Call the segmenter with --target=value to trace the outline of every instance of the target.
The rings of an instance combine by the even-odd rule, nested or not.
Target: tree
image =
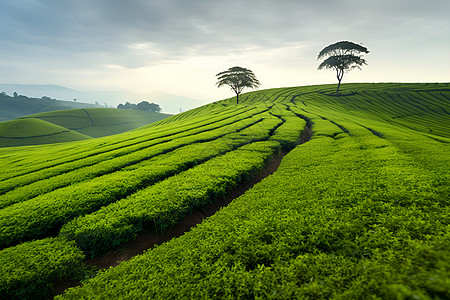
[[[150,103],[147,101],[141,101],[140,103],[136,104],[128,102],[126,102],[124,106],[124,104],[120,104],[116,107],[119,109],[125,109],[138,110],[155,112],[159,113],[161,110],[160,106],[159,105],[154,103]]]
[[[318,66],[318,70],[325,69],[335,69],[338,81],[338,86],[336,92],[337,94],[340,87],[341,81],[344,75],[345,71],[349,71],[355,68],[361,69],[361,65],[367,65],[366,60],[361,55],[369,53],[368,49],[364,46],[347,41],[342,41],[330,45],[321,50],[319,54],[317,59],[327,58]]]
[[[151,109],[149,110],[155,112],[159,113],[161,110],[161,108],[158,104],[154,103],[150,103]]]
[[[161,109],[158,104],[152,103],[147,102],[149,101],[143,101],[139,103],[138,103],[136,107],[137,110],[141,110],[155,112],[160,112]]]
[[[244,88],[250,88],[255,89],[259,87],[260,83],[252,71],[241,67],[236,66],[228,69],[227,71],[224,71],[217,74],[216,75],[218,78],[217,86],[220,87],[224,85],[228,85],[236,94],[237,104],[239,103],[239,96]]]

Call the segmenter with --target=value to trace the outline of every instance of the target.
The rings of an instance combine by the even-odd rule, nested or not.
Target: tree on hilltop
[[[160,106],[159,105],[154,103],[150,103],[147,101],[141,101],[140,103],[136,104],[128,102],[126,102],[124,106],[124,104],[120,104],[116,107],[119,109],[125,109],[138,110],[155,112],[159,113],[161,110]]]
[[[340,87],[341,81],[344,75],[345,71],[349,71],[355,68],[361,69],[361,65],[367,65],[366,59],[362,58],[362,54],[366,54],[369,53],[368,49],[364,46],[347,41],[342,41],[330,45],[321,50],[319,54],[317,59],[327,58],[318,66],[318,70],[325,69],[334,69],[336,72],[338,82],[338,86],[336,92],[337,94]]]
[[[136,109],[138,110],[149,111],[156,112],[160,112],[161,109],[158,104],[152,103],[147,102],[149,101],[142,101],[136,105]]]
[[[220,87],[224,85],[228,85],[236,94],[236,103],[239,104],[239,96],[244,88],[250,88],[255,89],[259,87],[260,83],[254,74],[251,70],[236,66],[228,69],[215,75],[219,78],[218,79],[217,86]]]

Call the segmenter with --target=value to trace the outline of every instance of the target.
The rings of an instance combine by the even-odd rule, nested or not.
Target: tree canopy
[[[367,65],[366,60],[361,55],[369,53],[368,49],[364,46],[347,41],[342,41],[330,45],[326,47],[320,51],[317,60],[326,58],[318,67],[319,70],[324,69],[332,69],[336,70],[338,85],[336,93],[338,93],[341,82],[344,75],[345,71],[349,71],[356,68],[361,69],[361,65]]]
[[[159,105],[154,103],[150,103],[147,101],[141,101],[140,103],[136,104],[128,102],[126,102],[124,106],[124,104],[120,104],[116,107],[119,109],[126,109],[139,110],[155,112],[160,112],[161,110],[160,106]]]
[[[228,85],[236,94],[236,99],[237,105],[239,102],[239,96],[244,88],[250,88],[255,89],[259,87],[260,83],[252,71],[248,69],[236,66],[215,75],[219,78],[218,79],[217,86],[220,87],[224,85]]]

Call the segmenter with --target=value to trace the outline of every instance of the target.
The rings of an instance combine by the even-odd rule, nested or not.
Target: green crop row
[[[200,162],[238,146],[255,141],[269,138],[270,131],[282,121],[268,114],[266,118],[260,122],[249,123],[252,119],[245,120],[234,124],[234,129],[240,129],[240,131],[225,135],[223,138],[206,145],[211,151],[197,152],[206,148],[198,139],[192,138],[191,143],[196,142],[197,147],[190,147],[191,152],[185,151],[180,153],[189,155],[177,156],[177,152],[156,158],[147,165],[137,168],[112,173],[83,182],[62,188],[26,201],[14,204],[0,210],[0,245],[5,246],[29,239],[42,237],[71,219],[80,215],[94,211],[99,208],[131,194],[144,187],[189,167],[196,162]],[[210,136],[207,140],[214,140],[219,136]],[[180,144],[182,138],[173,141]]]
[[[293,299],[298,298],[329,299],[444,299],[450,297],[449,273],[450,265],[449,207],[448,203],[449,181],[442,182],[443,169],[450,167],[448,159],[438,161],[446,165],[440,170],[427,170],[411,156],[412,149],[400,148],[388,140],[381,139],[367,130],[361,134],[334,139],[323,135],[297,147],[284,158],[278,171],[186,234],[106,271],[85,283],[82,287],[70,289],[56,299],[123,298],[228,298],[238,299],[259,298]],[[430,142],[427,146],[445,153],[446,145],[438,142]],[[404,138],[409,147],[414,148],[411,138],[418,136],[410,132]],[[394,127],[386,128],[384,134],[388,137],[397,135]],[[378,147],[379,139],[385,143],[382,147]],[[442,186],[435,190],[438,181]],[[418,156],[421,149],[415,149]]]
[[[216,120],[237,117],[237,111],[251,115],[248,104],[277,102],[268,112],[259,116],[270,119],[265,123],[254,117],[254,126],[237,128],[229,126],[221,137],[208,141],[200,140],[124,167],[117,172],[86,181],[98,180],[86,197],[96,197],[101,202],[120,188],[113,179],[113,175],[126,186],[142,180],[143,176],[160,176],[155,182],[169,176],[177,163],[175,173],[189,169],[149,187],[145,183],[131,195],[86,216],[70,215],[49,229],[53,235],[62,224],[61,234],[87,244],[88,255],[98,253],[133,237],[143,226],[155,224],[159,230],[171,224],[198,205],[223,193],[223,186],[234,186],[234,181],[217,174],[232,175],[233,162],[248,156],[241,151],[267,154],[271,147],[274,153],[279,147],[277,142],[257,142],[233,151],[239,145],[250,143],[249,138],[294,143],[305,122],[288,111],[311,121],[315,134],[310,142],[297,147],[284,158],[278,170],[228,206],[186,234],[105,272],[60,298],[314,298],[398,298],[449,299],[450,242],[449,229],[450,200],[449,151],[448,92],[438,84],[411,85],[401,84],[345,84],[340,96],[333,96],[336,85],[265,90],[242,95],[242,104],[236,106],[234,98],[197,109],[126,134],[77,144],[56,145],[15,149],[0,149],[2,178],[28,170],[34,170],[89,157],[88,153],[100,153],[128,147],[134,151],[167,133],[185,128],[187,137],[204,126],[218,127]],[[51,281],[70,271],[71,256],[80,258],[80,253],[74,245],[60,238],[44,240],[46,244],[56,240],[71,247],[59,253],[35,240],[1,250],[2,266],[0,298],[37,298],[50,292]],[[35,218],[44,227],[51,219],[47,217],[73,197],[83,198],[82,188],[75,193],[68,193],[39,214],[0,215],[0,230],[9,222],[29,223],[32,229]],[[145,198],[145,192],[170,180],[174,182],[159,193],[167,196],[159,202],[151,195]],[[219,186],[203,177],[203,172],[224,181]],[[219,160],[226,151],[229,159],[208,168],[208,163]],[[177,200],[176,186],[185,199],[183,203]],[[37,201],[24,210],[41,209]],[[192,172],[191,181],[184,181],[186,172]],[[416,96],[425,100],[417,107]],[[210,194],[200,192],[211,185]],[[44,199],[60,190],[57,190],[37,199]],[[46,153],[54,153],[55,161],[48,157]],[[110,180],[102,186],[101,178]],[[76,209],[84,208],[81,200]],[[23,227],[9,228],[20,232]]]
[[[254,143],[217,157],[158,183],[101,209],[94,213],[77,218],[62,227],[61,235],[69,239],[74,239],[87,255],[94,256],[135,237],[145,224],[153,224],[161,231],[174,224],[182,217],[195,209],[224,196],[228,191],[239,183],[250,179],[264,166],[265,162],[279,147],[279,143],[266,141]]]
[[[0,285],[5,296],[12,299],[46,298],[51,295],[53,282],[58,278],[76,276],[80,271],[80,259],[81,251],[73,247],[72,243],[65,242],[64,239],[58,238],[23,243],[20,245],[8,248],[0,252],[0,258],[9,264],[3,263],[4,280]],[[211,143],[208,142],[188,145],[166,154],[171,156],[172,161],[181,162],[188,156],[193,159],[199,159],[208,152],[213,156],[237,146],[239,141],[248,142],[257,138],[267,139],[272,126],[277,126],[278,122],[276,118],[271,118],[269,114],[265,124],[258,124],[257,128],[248,127],[239,132],[230,134],[228,140],[225,136]],[[278,148],[277,143],[267,141],[264,147],[258,144],[252,144],[244,147],[239,151],[260,151],[264,153],[270,150],[274,151]],[[158,167],[158,163],[164,165],[164,160],[156,160],[159,156],[154,158],[153,168]],[[244,160],[239,154],[239,164],[242,169]],[[151,169],[140,166],[141,170],[145,172]],[[136,164],[126,169],[137,169]],[[59,248],[67,252],[62,253]],[[255,156],[261,156],[260,152]],[[248,158],[245,162],[249,162]]]
[[[15,177],[8,180],[3,181],[1,186],[0,191],[5,192],[9,190],[48,178],[59,187],[67,185],[67,182],[76,182],[76,180],[84,180],[92,178],[118,170],[124,166],[132,164],[148,158],[159,153],[168,151],[172,148],[181,145],[191,143],[196,136],[198,140],[204,139],[204,135],[210,138],[215,132],[218,136],[234,129],[238,130],[241,122],[255,117],[259,114],[257,113],[252,116],[245,115],[227,119],[221,122],[214,123],[212,127],[207,127],[200,130],[184,132],[163,138],[141,143],[101,154],[44,169],[40,171],[26,174],[19,177]],[[69,173],[61,177],[67,177],[67,179],[62,178],[58,179],[55,176],[66,173],[65,172]],[[36,185],[44,187],[46,184],[40,185],[38,182]],[[47,190],[51,190],[50,186]],[[4,201],[0,200],[0,203]],[[9,203],[9,201],[4,202]]]
[[[2,181],[10,178],[13,182],[15,177],[28,174],[33,178],[37,176],[48,177],[65,171],[91,165],[99,161],[109,159],[148,147],[155,144],[170,140],[177,137],[186,136],[220,127],[230,123],[230,120],[235,121],[231,118],[242,119],[261,112],[268,109],[263,107],[244,110],[238,110],[213,117],[196,119],[197,122],[188,122],[162,128],[154,127],[160,129],[149,132],[147,130],[121,134],[122,139],[108,137],[100,139],[96,142],[91,142],[85,146],[77,144],[72,146],[60,145],[56,145],[46,146],[41,156],[38,148],[28,153],[28,157],[20,157],[11,161],[9,158],[1,161],[7,164],[2,165],[1,169],[4,174]],[[2,183],[2,191],[8,187],[8,180]],[[17,172],[3,172],[7,169],[12,169]],[[15,181],[23,180],[28,180],[19,178]],[[129,139],[125,137],[132,135]],[[46,175],[49,172],[54,172]]]
[[[102,161],[90,166],[82,168],[74,167],[74,163],[70,164],[75,170],[61,174],[57,171],[48,169],[46,176],[41,180],[37,180],[43,174],[37,173],[32,174],[36,176],[26,176],[26,180],[34,179],[36,181],[24,186],[20,186],[20,180],[17,184],[14,180],[10,180],[11,184],[16,183],[18,187],[0,196],[0,208],[30,199],[38,195],[42,195],[56,189],[98,177],[102,175],[117,171],[125,167],[161,154],[191,143],[210,140],[217,138],[229,132],[238,131],[254,123],[259,121],[261,117],[256,116],[241,120],[232,119],[233,123],[223,126],[219,128],[185,137],[174,138],[174,139],[140,151],[136,151],[116,158]],[[46,178],[53,172],[57,172],[51,178]],[[79,163],[84,164],[85,160]]]
[[[310,119],[312,124],[313,138],[317,138],[325,136],[335,138],[340,138],[346,135],[344,131],[335,124],[324,118],[311,113],[309,111],[301,109],[297,106],[290,106],[290,109],[295,113],[299,115],[303,115]]]
[[[271,111],[272,114],[284,120],[284,122],[281,126],[276,129],[270,138],[270,140],[275,140],[279,142],[282,146],[283,150],[288,151],[292,149],[300,142],[300,138],[304,130],[306,125],[306,121],[298,116],[292,112],[284,105],[276,105]]]
[[[192,123],[187,125],[185,124],[181,124],[174,128],[167,128],[163,131],[145,131],[122,134],[120,139],[108,137],[97,140],[89,144],[89,149],[84,149],[83,145],[79,146],[75,148],[69,144],[67,146],[63,145],[56,147],[53,145],[47,149],[46,155],[37,160],[35,156],[28,158],[31,160],[35,160],[37,162],[30,161],[29,163],[26,157],[21,157],[19,160],[25,169],[29,168],[28,163],[39,168],[41,162],[51,161],[46,164],[42,164],[42,168],[47,168],[53,165],[59,165],[67,161],[93,156],[97,154],[106,152],[122,148],[126,146],[131,146],[157,138],[166,137],[176,134],[182,133],[206,125],[210,125],[216,121],[199,120],[198,124]],[[96,144],[93,148],[92,144]],[[40,149],[32,149],[38,151]],[[59,159],[60,156],[63,159]],[[76,151],[77,149],[81,152]],[[56,151],[59,153],[54,153]]]
[[[48,238],[18,245],[0,251],[0,299],[46,299],[50,298],[53,292],[53,282],[58,279],[76,277],[82,273],[81,262],[84,258],[82,251],[71,241],[67,241],[61,238]]]

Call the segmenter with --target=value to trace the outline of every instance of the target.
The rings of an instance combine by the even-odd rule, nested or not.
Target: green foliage
[[[35,118],[25,119],[26,120],[16,119],[16,120],[0,122],[0,147],[6,147],[28,145],[63,142],[66,142],[90,139],[91,137],[75,131]]]
[[[164,244],[94,278],[80,288],[69,290],[62,299],[84,299],[100,293],[103,297],[192,298],[350,298],[354,299],[422,297],[426,299],[447,298],[450,294],[448,287],[450,265],[448,212],[448,187],[436,190],[430,185],[441,177],[441,173],[424,169],[422,165],[387,140],[383,140],[367,131],[358,138],[347,136],[336,140],[325,136],[313,140],[296,148],[285,157],[279,170],[228,206],[183,236]],[[115,284],[114,291],[104,288]],[[439,147],[439,142],[433,142],[431,147]],[[448,166],[449,160],[443,161]]]
[[[34,150],[30,161],[18,166],[5,166],[10,169],[14,168],[17,173],[9,172],[4,175],[4,179],[0,188],[0,192],[4,193],[16,189],[9,194],[0,197],[1,207],[15,202],[19,202],[23,199],[30,198],[42,192],[50,191],[54,188],[64,187],[68,184],[86,180],[103,175],[140,162],[196,141],[206,140],[215,136],[220,136],[231,128],[239,129],[239,121],[246,119],[252,115],[245,112],[232,115],[225,114],[221,119],[211,120],[207,123],[196,123],[194,127],[190,125],[178,127],[160,131],[155,134],[149,134],[143,135],[137,132],[132,139],[126,139],[118,143],[100,143],[94,147],[88,145],[85,150],[81,146],[76,147],[77,152],[74,152],[75,147],[69,147],[64,151],[59,151],[53,155],[48,153],[48,149],[44,149],[45,156],[51,155],[55,159],[41,163],[36,160],[36,153]],[[256,111],[252,110],[256,118],[259,113],[263,112],[265,108]],[[26,198],[17,195],[17,193],[23,194]],[[6,200],[3,198],[15,199],[15,201]],[[241,126],[246,126],[250,123],[246,123]]]
[[[326,58],[319,66],[318,69],[332,69],[336,71],[337,78],[339,83],[336,92],[337,94],[345,71],[349,71],[355,68],[361,69],[361,66],[367,64],[365,59],[360,55],[363,53],[367,54],[369,52],[367,48],[361,45],[356,44],[352,42],[346,41],[341,41],[328,46],[321,50],[318,56],[318,59]]]
[[[35,114],[23,117],[10,121],[0,122],[0,147],[47,144],[74,141],[78,141],[95,137],[101,137],[125,132],[145,125],[152,122],[156,122],[170,116],[171,115],[145,111],[133,110],[133,111],[113,109],[109,108],[92,108],[88,109],[81,109],[61,110]]]
[[[189,213],[194,209],[202,206],[224,196],[228,191],[239,183],[249,181],[264,166],[264,162],[278,149],[278,144],[273,142],[259,142],[240,148],[236,150],[214,158],[200,165],[169,178],[113,204],[103,208],[92,214],[77,218],[63,227],[61,232],[62,236],[76,240],[78,245],[89,255],[95,256],[113,247],[131,239],[141,230],[144,224],[155,224],[160,231],[174,224],[182,217]]]
[[[151,184],[191,166],[223,151],[229,150],[224,145],[223,141],[219,140],[217,146],[208,145],[217,151],[199,153],[193,149],[183,159],[177,160],[176,153],[174,158],[170,154],[158,156],[149,163],[133,170],[127,169],[112,173],[83,182],[62,188],[26,201],[5,207],[0,213],[0,224],[2,228],[0,232],[0,245],[9,245],[32,238],[39,237],[45,234],[69,220],[81,214],[88,213],[133,193],[145,186]],[[183,138],[159,146],[152,147],[153,155],[160,154],[195,142],[198,148],[202,149],[202,142],[210,141],[222,136],[226,132],[237,132],[227,135],[226,139],[231,147],[241,145],[256,140],[267,138],[270,129],[280,121],[276,118],[266,118],[260,123],[250,117],[239,122],[234,122],[230,125],[234,130],[224,127]],[[134,152],[128,156],[123,156],[118,159],[122,167],[127,166],[134,156],[140,155],[140,152]],[[105,161],[101,164],[106,166],[109,170],[114,169],[114,161]]]
[[[232,67],[225,71],[221,72],[216,75],[218,81],[216,86],[220,87],[224,85],[228,85],[236,94],[236,102],[239,103],[239,96],[242,92],[244,88],[248,88],[255,89],[259,87],[260,83],[252,71],[248,69],[236,66],[237,67]]]
[[[75,243],[59,238],[49,238],[21,244],[14,247],[7,248],[0,251],[0,298],[5,299],[47,299],[53,294],[53,288],[52,284],[56,279],[69,278],[76,278],[82,273],[81,262],[84,258],[83,253],[76,247]]]
[[[271,110],[272,114],[282,119],[285,122],[275,130],[269,140],[275,140],[281,143],[284,151],[289,151],[295,147],[300,141],[301,134],[302,134],[306,125],[306,121],[293,113],[292,111],[288,110],[286,106],[282,105],[283,106],[276,106]]]
[[[13,96],[9,96],[5,93],[0,93],[0,121],[13,119],[22,116],[37,113],[49,111],[69,109],[75,106],[70,102],[52,99],[48,97],[37,98],[33,98],[22,95],[18,95],[15,91]],[[93,105],[85,103],[81,103],[76,105],[79,107],[93,107]]]
[[[158,104],[152,103],[147,102],[149,101],[141,101],[141,102],[137,104],[133,104],[129,102],[126,102],[124,106],[124,104],[119,104],[117,107],[117,108],[122,109],[128,109],[146,111],[157,112],[158,114],[161,110],[161,109]]]
[[[278,170],[221,210],[185,234],[83,282],[81,287],[70,289],[61,298],[83,299],[98,298],[278,298],[390,299],[394,298],[445,299],[450,297],[449,206],[450,84],[391,84],[344,84],[338,97],[332,85],[280,88],[242,94],[239,107],[232,98],[206,105],[123,134],[73,143],[0,149],[0,235],[2,243],[2,279],[13,278],[15,263],[26,282],[41,278],[35,288],[26,284],[16,284],[8,290],[11,295],[28,294],[30,298],[47,293],[60,270],[79,270],[83,267],[75,242],[82,247],[86,256],[95,255],[131,239],[145,226],[156,226],[158,232],[177,222],[181,217],[222,196],[234,186],[253,177],[280,148],[290,152],[284,157]],[[309,142],[297,145],[299,139],[307,133],[303,126],[311,124],[313,136]],[[4,280],[3,286],[13,286]]]

